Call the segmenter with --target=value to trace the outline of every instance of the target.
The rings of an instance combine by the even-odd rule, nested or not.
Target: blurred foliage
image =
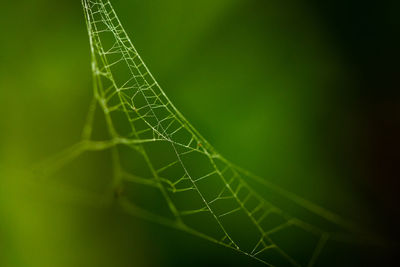
[[[227,158],[285,188],[348,217],[375,226],[374,211],[369,208],[367,183],[360,178],[358,139],[361,126],[353,105],[358,92],[357,68],[351,64],[336,39],[335,33],[325,25],[315,5],[298,1],[221,0],[187,1],[179,0],[115,1],[114,6],[143,59],[170,98],[195,127]],[[79,140],[92,93],[89,46],[80,1],[21,0],[2,4],[0,23],[4,28],[2,32],[0,74],[0,266],[160,266],[228,264],[247,265],[255,264],[245,257],[174,230],[152,225],[114,210],[105,209],[85,197],[82,206],[81,195],[53,185],[33,182],[26,169]],[[95,182],[106,183],[104,158],[100,167],[94,160],[83,174],[90,177],[86,182],[72,176],[74,183],[84,187]],[[389,20],[396,20],[394,14],[387,14]],[[332,265],[343,264],[341,257]]]

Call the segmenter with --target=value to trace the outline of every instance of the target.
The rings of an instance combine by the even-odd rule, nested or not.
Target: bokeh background
[[[319,1],[205,0],[201,1],[165,0],[132,1],[114,0],[113,5],[142,57],[171,100],[216,149],[227,158],[278,185],[368,227],[386,239],[390,245],[370,250],[353,261],[343,256],[331,265],[352,266],[390,262],[390,255],[396,251],[395,241],[399,236],[399,184],[398,179],[400,122],[398,49],[399,1]],[[116,209],[105,208],[62,187],[34,181],[27,171],[32,166],[78,141],[91,98],[92,88],[88,39],[80,1],[21,0],[2,2],[0,59],[0,266],[184,266],[257,265],[251,259],[181,232],[153,224],[127,215]],[[75,178],[74,188],[83,189],[105,181],[106,160],[90,159],[81,172],[86,179]]]

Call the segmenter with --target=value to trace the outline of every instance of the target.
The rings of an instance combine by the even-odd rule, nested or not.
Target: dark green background
[[[228,159],[283,187],[344,216],[360,222],[393,240],[399,235],[397,227],[399,122],[398,79],[398,44],[395,40],[399,7],[397,3],[354,1],[292,1],[232,0],[174,1],[156,0],[136,1],[121,0],[112,2],[124,26],[142,57],[169,97],[194,126]],[[118,211],[85,205],[59,188],[45,187],[31,182],[23,170],[78,141],[92,94],[89,45],[80,1],[21,1],[2,2],[0,59],[0,266],[160,266],[228,264],[248,265],[255,264],[251,259],[177,231],[165,228],[125,215]],[[353,264],[345,258],[338,258],[335,265]],[[386,254],[377,254],[378,262],[388,260]],[[97,165],[86,168],[101,173]],[[365,254],[365,261],[371,263]]]

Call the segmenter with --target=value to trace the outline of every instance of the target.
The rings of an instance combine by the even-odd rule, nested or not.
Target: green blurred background
[[[399,98],[398,43],[395,39],[399,24],[399,4],[382,1],[318,1],[206,0],[200,1],[164,0],[131,1],[113,0],[113,4],[124,26],[142,57],[171,100],[216,149],[227,158],[278,185],[353,220],[363,223],[389,240],[398,238],[398,204]],[[2,2],[0,81],[0,266],[167,266],[256,265],[251,259],[194,237],[126,215],[116,209],[104,208],[89,199],[62,187],[33,181],[26,171],[33,165],[78,141],[92,95],[89,44],[80,1],[21,0]],[[81,174],[93,177],[86,180],[75,179],[73,187],[83,189],[107,181],[104,170],[95,159],[90,159]],[[362,256],[354,263],[344,256],[331,265],[350,266],[389,262],[390,247]]]

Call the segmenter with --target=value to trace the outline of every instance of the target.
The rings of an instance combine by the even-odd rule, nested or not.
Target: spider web
[[[113,188],[118,202],[128,213],[178,229],[230,248],[270,266],[274,266],[272,258],[280,258],[279,263],[295,266],[313,266],[329,241],[347,241],[353,238],[355,227],[338,216],[286,191],[269,184],[264,180],[234,165],[220,155],[196,130],[173,105],[152,75],[136,50],[121,24],[109,0],[82,0],[91,49],[94,97],[83,132],[82,141],[58,156],[47,169],[48,174],[55,171],[85,151],[107,150],[111,152],[113,171]],[[271,197],[270,202],[250,186],[250,181],[269,188],[276,195],[295,203],[322,223],[312,224],[278,207]],[[94,117],[98,107],[104,116],[108,136],[106,140],[95,140]],[[145,201],[138,199],[143,192],[151,192],[152,201]]]

